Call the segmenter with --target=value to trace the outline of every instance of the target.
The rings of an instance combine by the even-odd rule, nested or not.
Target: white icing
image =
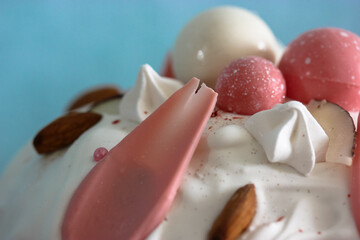
[[[284,104],[278,104],[269,110],[259,112],[250,117],[245,124],[246,128],[263,147],[267,157],[270,162],[277,162],[287,164],[293,167],[302,174],[307,175],[312,171],[316,162],[325,161],[325,156],[329,140],[328,137],[322,128],[304,105],[299,102],[291,101]]]
[[[208,145],[209,147],[214,149],[218,148],[229,147],[240,144],[241,143],[246,140],[250,136],[244,128],[240,126],[236,125],[227,125],[217,130],[214,134],[210,135],[207,139]]]
[[[233,193],[239,188],[249,183],[253,183],[256,187],[257,205],[256,214],[249,229],[240,239],[253,240],[276,239],[359,239],[350,208],[350,200],[348,196],[350,189],[349,167],[333,163],[321,162],[316,164],[311,175],[305,178],[294,169],[285,164],[269,163],[261,145],[242,127],[248,118],[236,119],[237,115],[222,113],[217,117],[210,119],[207,129],[203,135],[211,147],[213,135],[219,135],[218,131],[228,130],[232,129],[242,136],[231,137],[231,139],[239,139],[233,144],[225,144],[221,147],[210,148],[208,153],[204,151],[199,151],[194,155],[172,207],[166,218],[147,240],[172,239],[191,239],[198,240],[207,239],[207,235],[214,221]]]
[[[120,112],[124,119],[126,119],[138,123],[142,122],[145,119],[156,109],[169,97],[176,91],[184,85],[182,83],[176,80],[170,78],[162,77],[155,72],[150,65],[146,64],[141,67],[141,68],[138,74],[136,85],[130,91],[126,93],[122,100],[120,104]]]
[[[117,116],[104,115],[101,121],[81,135],[69,148],[45,155],[38,155],[33,148],[32,143],[28,143],[25,147],[12,161],[3,174],[0,179],[0,240],[21,239],[53,240],[60,239],[60,226],[69,201],[74,191],[83,179],[96,163],[93,159],[93,153],[99,147],[104,147],[110,150],[137,125],[127,121],[122,120],[117,124],[111,123],[120,118]]]
[[[296,170],[284,164],[272,163],[268,161],[262,146],[243,127],[248,118],[232,114],[219,112],[218,116],[210,119],[202,138],[209,144],[207,148],[200,144],[188,168],[174,202],[166,218],[147,239],[151,240],[170,239],[184,239],[201,240],[206,239],[212,224],[232,194],[240,187],[248,183],[254,183],[256,187],[257,205],[256,214],[248,230],[240,239],[302,239],[359,239],[351,212],[349,195],[350,191],[350,168],[344,165],[322,162],[316,164],[311,175],[307,177],[298,174]],[[60,228],[67,205],[73,193],[82,180],[95,164],[92,155],[96,148],[103,147],[110,149],[114,146],[137,125],[121,116],[119,124],[112,124],[120,116],[104,114],[103,119],[85,133],[68,148],[48,155],[37,155],[30,142],[11,163],[0,179],[0,239],[33,239],[44,240],[48,239],[61,240]]]

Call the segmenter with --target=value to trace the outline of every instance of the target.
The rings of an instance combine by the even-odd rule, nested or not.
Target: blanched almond
[[[121,96],[123,95],[122,91],[114,87],[108,86],[109,87],[104,87],[95,89],[90,91],[88,91],[78,96],[75,101],[73,101],[67,109],[70,111],[86,105],[91,103],[95,103],[103,101],[103,100],[117,96]]]
[[[352,164],[352,160],[354,152],[355,142],[355,127],[354,122],[348,111],[347,111],[338,105],[325,100],[319,101],[313,100],[306,106],[310,112],[322,127],[329,138],[329,144],[328,149],[326,153],[326,162],[342,163],[349,166]]]

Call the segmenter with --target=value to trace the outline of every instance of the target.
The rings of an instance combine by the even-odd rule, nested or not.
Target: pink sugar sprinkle
[[[94,152],[93,157],[94,157],[94,161],[98,162],[99,161],[103,159],[108,153],[108,150],[107,149],[103,147],[101,147],[97,148]]]

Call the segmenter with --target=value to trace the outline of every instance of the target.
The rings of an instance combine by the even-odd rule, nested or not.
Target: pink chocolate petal
[[[357,133],[356,142],[355,155],[353,159],[352,170],[352,174],[351,193],[351,201],[353,214],[358,231],[360,234],[360,138],[359,134],[360,128],[360,114],[359,112],[357,127]]]
[[[200,139],[202,133],[215,105],[217,93],[203,85],[195,95],[200,80],[194,78],[186,85],[172,96],[116,146],[112,149],[104,159],[96,165],[83,181],[75,192],[67,208],[62,227],[62,239],[145,239],[165,217],[168,210],[172,203],[184,173]]]

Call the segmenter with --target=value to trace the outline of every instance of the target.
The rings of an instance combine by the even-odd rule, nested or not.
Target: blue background
[[[360,0],[287,1],[283,0],[233,1],[167,1],[163,0],[149,1],[54,1],[0,1],[0,91],[0,173],[18,150],[36,134],[38,130],[63,113],[64,108],[75,95],[86,88],[106,83],[114,83],[126,89],[134,85],[139,67],[146,62],[159,71],[165,55],[172,47],[178,33],[184,24],[198,13],[210,7],[221,5],[235,5],[244,7],[260,15],[268,24],[280,41],[287,44],[300,33],[313,28],[327,26],[341,27],[360,35]]]

